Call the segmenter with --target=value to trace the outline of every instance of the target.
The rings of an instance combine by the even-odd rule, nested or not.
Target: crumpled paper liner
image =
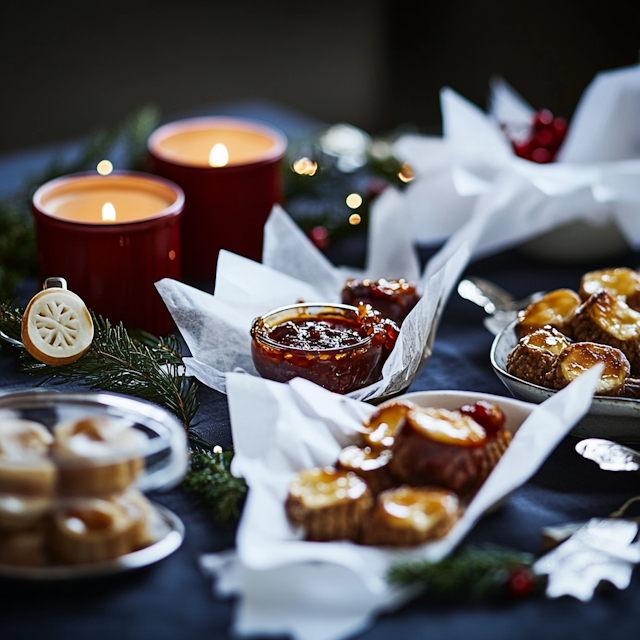
[[[250,327],[255,318],[272,310],[298,301],[332,303],[341,302],[341,291],[347,278],[356,275],[373,278],[402,276],[417,281],[423,297],[405,320],[394,349],[383,367],[381,380],[365,388],[350,392],[349,397],[364,400],[390,396],[407,388],[415,377],[421,365],[429,356],[444,303],[468,261],[469,253],[463,240],[436,272],[419,279],[418,261],[408,234],[408,226],[402,222],[402,210],[398,208],[399,194],[392,190],[382,195],[372,216],[367,269],[357,275],[351,269],[334,267],[315,247],[281,207],[274,207],[265,227],[264,264],[258,263],[226,251],[219,252],[214,296],[173,280],[163,279],[156,286],[190,350],[192,358],[184,358],[187,375],[195,375],[203,384],[225,393],[225,372],[241,371],[258,376],[251,357]]]
[[[631,247],[640,247],[640,227],[636,223],[640,210],[640,115],[637,98],[640,87],[640,64],[631,67],[600,73],[584,92],[559,153],[557,163],[539,164],[516,157],[496,118],[526,121],[532,110],[504,81],[492,83],[494,114],[486,114],[449,88],[442,89],[443,138],[405,135],[396,142],[395,154],[412,165],[417,176],[402,195],[416,242],[434,245],[447,239],[473,220],[480,219],[485,228],[477,243],[474,256],[480,256],[516,245],[562,225],[578,220],[600,227],[614,220]]]
[[[358,425],[374,410],[370,405],[331,393],[306,380],[297,379],[284,385],[241,374],[227,374],[227,387],[235,452],[231,472],[245,478],[250,489],[237,534],[237,552],[204,556],[201,564],[205,573],[217,576],[217,594],[239,596],[234,619],[234,631],[240,635],[289,634],[299,640],[338,640],[365,629],[379,612],[396,608],[414,593],[409,590],[390,587],[385,580],[390,565],[401,559],[422,558],[437,561],[451,552],[486,511],[529,479],[578,420],[588,411],[600,368],[594,368],[539,406],[508,400],[531,409],[505,453],[457,523],[444,539],[409,549],[367,547],[344,541],[319,543],[302,540],[287,520],[284,505],[291,479],[302,468],[332,465],[342,447],[353,443]]]

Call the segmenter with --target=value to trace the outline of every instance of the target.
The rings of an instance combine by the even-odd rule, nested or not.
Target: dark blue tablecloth
[[[0,581],[0,640],[19,638],[63,638],[67,640],[190,639],[228,638],[233,603],[211,597],[211,581],[200,574],[196,564],[200,554],[233,546],[233,532],[218,527],[205,507],[179,489],[152,497],[176,512],[186,524],[185,544],[173,556],[150,568],[125,575],[76,583],[37,584]],[[636,574],[629,589],[619,592],[612,588],[599,594],[589,605],[566,598],[554,601],[533,598],[515,602],[471,605],[433,603],[425,595],[395,613],[383,616],[360,638],[372,640],[436,638],[440,640],[472,638],[476,640],[555,639],[579,638],[583,640],[638,638],[640,634],[640,582]],[[640,493],[639,475],[603,472],[574,453],[575,438],[567,437],[531,481],[517,491],[501,509],[483,519],[469,536],[467,542],[503,544],[524,551],[539,552],[540,527],[608,515],[630,497]],[[409,390],[449,389],[470,390],[509,395],[490,368],[489,353],[492,337],[482,324],[483,311],[454,294],[446,307],[432,356]],[[535,262],[513,249],[472,264],[466,272],[492,280],[519,297],[536,290],[578,286],[581,272],[606,265],[592,264],[568,267]],[[226,397],[201,386],[200,431],[209,442],[228,447],[231,443]],[[4,349],[0,354],[0,384],[4,389],[33,387],[34,380],[16,372],[16,362]],[[362,246],[336,246],[332,255],[338,259],[361,250]],[[618,264],[640,265],[640,255],[620,256]]]

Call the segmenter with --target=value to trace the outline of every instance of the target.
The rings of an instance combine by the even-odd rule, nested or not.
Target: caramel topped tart
[[[423,532],[431,530],[441,521],[457,513],[459,506],[458,498],[450,491],[431,487],[427,488],[423,487],[417,488],[403,486],[398,488],[388,490],[381,493],[378,499],[380,514],[389,526],[400,528],[409,528]]]
[[[420,411],[411,411],[406,415],[406,420],[416,432],[433,441],[463,447],[477,447],[486,444],[487,436],[485,430],[472,418],[457,411],[450,411],[445,409],[427,408]]]
[[[290,485],[290,496],[300,501],[305,508],[312,509],[320,509],[357,500],[363,496],[367,490],[367,484],[353,472],[338,470],[331,467],[306,469],[299,472],[297,476]]]

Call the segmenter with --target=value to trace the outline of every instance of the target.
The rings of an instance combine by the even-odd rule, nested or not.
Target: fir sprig
[[[236,522],[239,517],[247,491],[247,486],[244,480],[231,475],[230,466],[234,451],[223,451],[218,447],[214,447],[212,451],[206,443],[196,444],[192,438],[191,464],[189,473],[181,485],[188,492],[197,494],[207,505],[213,509],[220,524],[230,525]]]
[[[178,339],[173,336],[158,338],[144,333],[141,340],[131,336],[121,324],[116,326],[101,317],[93,316],[95,333],[91,348],[85,355],[71,364],[55,367],[41,363],[29,355],[19,341],[22,309],[0,303],[0,337],[21,350],[21,370],[26,373],[45,378],[55,383],[75,382],[94,389],[130,395],[155,403],[171,411],[187,428],[192,426],[198,407],[196,396],[197,384],[194,379],[185,376]]]
[[[451,556],[435,563],[424,560],[398,563],[392,566],[388,575],[388,583],[400,586],[417,585],[426,587],[429,593],[444,598],[475,601],[507,594],[518,596],[525,595],[533,590],[538,584],[539,580],[532,574],[531,569],[535,556],[492,545],[486,545],[481,547],[465,546]]]

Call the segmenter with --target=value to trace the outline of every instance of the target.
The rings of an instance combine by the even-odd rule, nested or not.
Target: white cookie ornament
[[[73,363],[89,350],[94,336],[93,322],[84,301],[76,294],[66,289],[66,281],[61,278],[51,278],[46,281],[44,289],[33,297],[24,312],[21,329],[22,341],[27,351],[36,359],[51,366],[59,366]],[[51,283],[61,286],[47,286]]]

